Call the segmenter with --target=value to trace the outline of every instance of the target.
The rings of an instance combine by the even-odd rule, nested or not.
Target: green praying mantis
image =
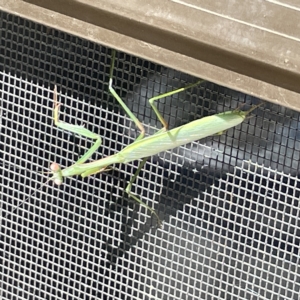
[[[162,98],[184,91],[198,85],[205,80],[200,80],[194,83],[179,89],[174,90],[149,99],[149,102],[156,115],[163,127],[151,136],[145,137],[145,130],[143,125],[130,110],[117,93],[113,87],[113,75],[116,53],[113,49],[111,61],[108,87],[110,92],[124,110],[140,131],[140,133],[134,142],[130,144],[117,153],[91,162],[86,162],[101,145],[102,141],[101,137],[82,126],[67,123],[59,120],[59,108],[61,105],[57,99],[57,90],[55,85],[53,96],[54,104],[53,118],[55,125],[60,128],[85,137],[95,140],[93,146],[77,161],[72,165],[63,169],[57,163],[53,162],[50,166],[50,172],[52,176],[45,184],[49,181],[53,181],[57,185],[61,185],[66,177],[78,175],[85,177],[109,170],[112,165],[121,163],[125,164],[133,161],[142,159],[136,171],[130,180],[125,190],[128,195],[152,213],[157,219],[160,227],[162,223],[156,211],[145,203],[136,195],[131,192],[131,188],[139,173],[145,164],[148,157],[206,137],[219,134],[243,122],[248,114],[258,106],[256,106],[247,111],[235,110],[217,114],[199,119],[173,129],[169,130],[166,122],[156,107],[155,102]]]

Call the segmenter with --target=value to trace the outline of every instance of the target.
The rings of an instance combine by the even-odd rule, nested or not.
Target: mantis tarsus
[[[110,69],[109,84],[109,90],[141,132],[134,142],[124,148],[116,154],[90,162],[86,162],[91,156],[100,146],[102,142],[101,137],[82,126],[65,123],[59,120],[59,109],[60,105],[57,100],[57,91],[55,86],[54,91],[54,109],[53,118],[56,126],[69,131],[95,140],[93,145],[79,160],[72,165],[63,169],[55,162],[51,164],[50,169],[53,176],[49,179],[58,185],[62,184],[64,177],[79,175],[83,177],[102,172],[108,169],[109,166],[119,163],[128,163],[135,160],[143,159],[128,184],[125,190],[128,195],[155,215],[160,226],[161,221],[156,211],[131,192],[131,188],[140,171],[143,167],[148,157],[174,148],[211,135],[220,134],[224,131],[243,122],[248,114],[258,106],[256,106],[247,111],[234,110],[202,118],[176,128],[168,130],[166,122],[155,105],[154,102],[160,99],[183,91],[193,87],[203,82],[205,80],[200,80],[195,83],[179,89],[154,97],[149,100],[150,104],[158,118],[162,124],[163,128],[151,136],[145,137],[145,130],[143,125],[133,114],[127,106],[118,95],[113,87],[113,75],[115,59],[115,52],[113,49]]]

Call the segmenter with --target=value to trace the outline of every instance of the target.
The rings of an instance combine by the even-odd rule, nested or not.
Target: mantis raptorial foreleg
[[[54,90],[53,96],[54,102],[54,111],[53,116],[54,124],[58,127],[62,129],[67,130],[73,133],[84,136],[91,139],[96,140],[93,146],[75,163],[79,163],[78,164],[86,162],[102,144],[102,140],[100,136],[92,132],[81,125],[76,125],[67,123],[59,120],[59,107],[63,104],[59,103],[58,104],[57,95],[57,89],[55,85]]]

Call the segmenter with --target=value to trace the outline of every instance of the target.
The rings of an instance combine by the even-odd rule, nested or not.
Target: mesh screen
[[[58,86],[62,120],[75,124],[82,124],[102,137],[103,143],[92,159],[97,159],[114,153],[133,141],[139,132],[107,90],[111,50],[71,35],[0,12],[1,32],[0,57],[1,96],[0,101],[1,134],[0,138],[1,172],[0,188],[1,206],[1,299],[299,299],[299,205],[300,183],[298,178],[300,147],[299,113],[267,103],[253,112],[253,117],[222,135],[208,138],[149,158],[132,189],[145,202],[156,210],[163,221],[163,228],[157,228],[156,218],[122,192],[138,166],[138,162],[115,166],[112,170],[83,179],[79,177],[67,178],[62,186],[58,187],[49,182],[40,189],[50,175],[46,173],[51,162],[55,161],[65,167],[74,163],[91,145],[90,140],[59,129],[53,123],[53,86]],[[195,78],[123,53],[117,53],[114,84],[118,92],[131,109],[144,124],[148,135],[162,127],[146,102],[150,97],[196,81]],[[237,108],[243,103],[258,104],[260,100],[206,81],[201,86],[159,101],[158,107],[172,128],[204,116]]]

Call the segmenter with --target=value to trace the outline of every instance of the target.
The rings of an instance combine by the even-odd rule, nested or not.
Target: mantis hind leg
[[[109,84],[109,90],[110,92],[119,103],[124,110],[131,119],[140,130],[140,134],[137,138],[136,140],[140,140],[140,139],[144,138],[145,132],[144,126],[143,125],[136,117],[116,92],[112,85],[113,83],[113,72],[116,54],[116,50],[112,50],[112,56],[110,69]],[[163,128],[156,133],[158,133],[163,131],[167,131],[168,127],[167,123],[161,114],[158,110],[154,102],[163,98],[179,93],[196,86],[206,81],[201,79],[194,83],[178,89],[156,96],[153,97],[148,100],[150,104],[156,115],[162,124]]]
[[[160,121],[162,123],[163,127],[160,131],[165,131],[168,129],[168,125],[167,123],[161,114],[158,110],[156,105],[153,103],[156,101],[169,96],[179,93],[196,86],[206,81],[201,79],[197,81],[197,82],[178,89],[158,95],[153,97],[148,100],[150,104],[156,115]]]
[[[58,127],[76,134],[84,136],[91,139],[95,140],[94,144],[76,163],[76,164],[80,164],[86,162],[100,146],[102,142],[102,140],[100,136],[94,133],[80,125],[69,124],[65,122],[59,120],[59,108],[61,104],[59,102],[58,104],[57,95],[57,89],[55,85],[53,93],[54,107],[53,117],[55,125]]]
[[[153,214],[154,214],[158,221],[158,224],[160,228],[162,224],[162,223],[158,215],[154,209],[153,209],[145,203],[135,195],[131,192],[132,185],[136,179],[139,173],[144,166],[146,162],[147,158],[144,158],[139,165],[138,169],[132,177],[125,190],[129,196],[130,197],[132,198],[141,205],[143,206]]]
[[[127,114],[139,129],[140,130],[140,134],[139,135],[136,139],[136,141],[141,139],[144,138],[145,134],[145,130],[143,125],[131,111],[128,107],[120,97],[115,90],[112,85],[113,83],[113,74],[115,59],[116,51],[114,50],[112,50],[112,56],[110,69],[109,84],[109,90],[110,92],[119,103],[123,109],[124,109]]]

